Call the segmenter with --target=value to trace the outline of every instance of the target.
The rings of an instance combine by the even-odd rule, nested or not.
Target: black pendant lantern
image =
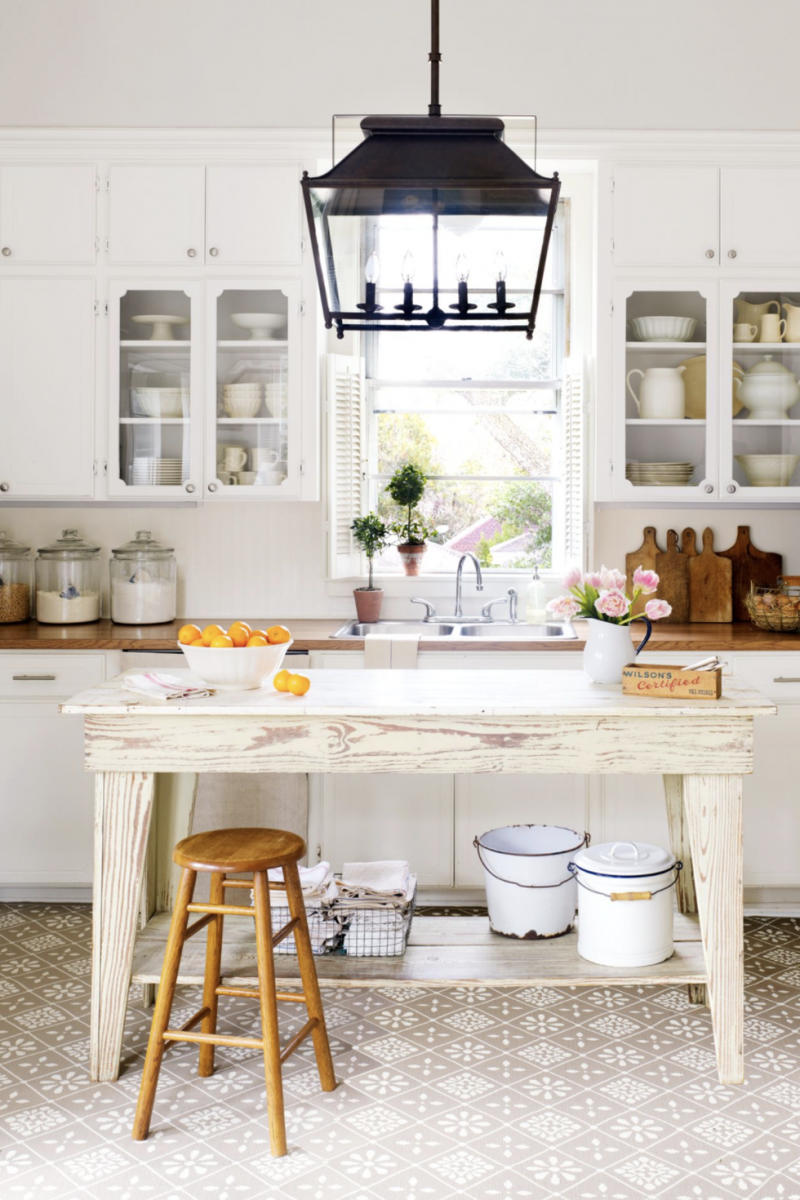
[[[379,329],[471,331],[519,330],[532,339],[560,185],[558,175],[541,176],[503,143],[504,122],[496,117],[442,117],[439,101],[439,0],[432,0],[431,102],[428,116],[370,116],[361,121],[365,141],[325,174],[314,179],[303,175],[302,187],[326,327],[335,327],[340,338],[347,332]]]

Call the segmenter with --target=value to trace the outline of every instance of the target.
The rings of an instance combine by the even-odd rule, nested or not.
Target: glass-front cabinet
[[[205,487],[207,496],[237,499],[267,495],[290,498],[299,494],[300,459],[301,389],[299,320],[300,312],[300,284],[292,280],[264,282],[211,280],[207,285],[207,324],[209,345],[206,380],[206,416]]]
[[[182,498],[201,494],[202,420],[199,398],[202,333],[197,324],[202,321],[200,284],[182,283],[113,282],[109,302],[111,375],[109,424],[108,495],[130,498]]]
[[[615,342],[613,403],[614,421],[613,495],[617,500],[694,502],[699,497],[718,498],[717,474],[717,293],[715,284],[629,280],[618,283],[614,301]]]

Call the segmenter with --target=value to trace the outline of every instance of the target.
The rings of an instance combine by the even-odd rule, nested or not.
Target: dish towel
[[[344,953],[352,957],[393,956],[403,955],[405,948],[407,923],[409,918],[407,910],[399,910],[388,912],[384,909],[380,911],[366,909],[352,915],[345,931],[343,946]]]
[[[165,701],[180,699],[197,699],[212,696],[215,690],[204,685],[194,684],[172,675],[155,672],[147,672],[143,674],[127,675],[124,680],[125,689],[154,700]]]
[[[365,639],[365,669],[416,669],[419,643],[421,634],[399,635],[392,636],[368,634]]]
[[[405,860],[385,860],[381,861],[344,863],[339,886],[342,892],[349,895],[362,895],[369,893],[385,896],[393,896],[401,899],[405,897],[410,875],[410,863]]]

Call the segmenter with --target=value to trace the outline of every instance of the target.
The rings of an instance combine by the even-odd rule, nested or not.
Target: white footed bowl
[[[287,330],[287,317],[279,314],[249,313],[231,314],[231,322],[238,327],[249,331],[252,339],[270,339],[275,337],[279,332]]]
[[[256,416],[261,408],[262,401],[260,392],[250,397],[242,396],[232,396],[226,395],[223,399],[223,404],[226,411],[232,418],[251,418]]]
[[[190,670],[204,682],[220,691],[254,690],[264,686],[281,668],[287,651],[293,643],[291,641],[278,645],[269,645],[264,647],[218,648],[179,645],[185,656]]]
[[[736,455],[736,460],[742,467],[752,487],[787,487],[794,471],[800,459],[800,455],[766,454],[752,454],[750,455]]]
[[[693,335],[698,322],[695,318],[667,316],[650,316],[631,319],[631,327],[636,339],[642,341],[689,341]]]

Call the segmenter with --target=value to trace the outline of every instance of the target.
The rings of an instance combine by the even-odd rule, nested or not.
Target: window
[[[384,488],[396,467],[414,461],[430,479],[420,508],[423,521],[437,532],[428,542],[423,573],[445,576],[454,572],[462,552],[473,551],[486,571],[528,572],[537,563],[545,570],[561,570],[567,562],[581,560],[583,524],[583,425],[580,377],[570,364],[567,290],[568,202],[561,203],[552,239],[534,338],[530,343],[519,333],[375,332],[365,335],[364,375],[357,385],[352,365],[347,376],[334,379],[329,394],[333,422],[338,412],[339,436],[332,455],[334,524],[332,538],[334,574],[359,573],[344,522],[359,493],[360,503],[391,521],[400,518]],[[395,224],[373,232],[379,242],[381,263],[402,260],[409,234]],[[530,303],[531,281],[523,277],[514,288],[513,247],[505,247],[500,226],[495,236],[509,263],[507,297],[522,306]],[[402,575],[400,559],[393,547],[375,562],[378,574]],[[452,236],[452,259],[469,250],[469,235]],[[380,302],[398,304],[403,292],[380,284]],[[347,474],[346,463],[359,455],[363,456],[357,473]],[[491,263],[475,273],[475,278],[491,278]],[[425,291],[424,281],[415,280],[415,294]],[[354,394],[363,407],[356,417]]]

